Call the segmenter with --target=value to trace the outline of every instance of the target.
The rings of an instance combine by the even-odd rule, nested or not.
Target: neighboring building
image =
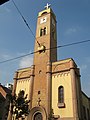
[[[57,37],[56,22],[56,18],[51,8],[47,5],[46,9],[40,12],[39,12],[37,21],[36,38],[35,44],[34,63],[31,67],[22,69],[16,71],[14,78],[14,81],[13,94],[18,94],[20,90],[24,90],[26,95],[27,93],[28,95],[28,99],[32,100],[31,101],[29,106],[30,110],[30,113],[27,118],[29,120],[90,120],[90,99],[83,93],[81,89],[80,76],[79,68],[77,66],[74,60],[71,58],[63,60],[57,61]]]
[[[13,84],[9,83],[8,83],[4,86],[7,88],[11,90],[13,89]]]
[[[3,114],[4,108],[6,97],[6,95],[11,93],[11,90],[10,90],[2,85],[0,83],[0,120],[2,120],[2,116]]]
[[[90,98],[87,97],[83,91],[82,93],[82,103],[83,115],[83,120],[90,120]]]

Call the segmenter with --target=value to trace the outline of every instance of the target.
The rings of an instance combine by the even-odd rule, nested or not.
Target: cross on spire
[[[45,9],[47,9],[52,5],[47,3],[47,6],[46,4]]]

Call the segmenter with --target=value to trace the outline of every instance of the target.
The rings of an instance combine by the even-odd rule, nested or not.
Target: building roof
[[[5,98],[6,98],[6,94],[10,94],[11,92],[11,90],[0,84],[0,94]]]
[[[69,70],[69,69],[73,68],[77,68],[77,66],[75,62],[72,58],[68,58],[66,59],[57,61],[52,63],[52,73],[63,71]]]

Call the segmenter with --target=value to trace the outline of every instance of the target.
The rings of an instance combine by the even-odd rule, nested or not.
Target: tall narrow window
[[[58,103],[64,103],[64,90],[63,86],[60,86],[58,89]]]
[[[58,107],[61,108],[65,107],[64,100],[64,87],[63,86],[59,86],[58,91]]]
[[[88,110],[87,108],[87,115],[88,119],[86,120],[90,120],[89,108]]]
[[[83,107],[83,116],[84,120],[86,120],[86,109],[84,105]]]
[[[40,36],[46,35],[47,34],[47,30],[45,26],[44,28],[41,28],[40,31]]]
[[[46,35],[46,27],[44,27],[44,35]]]
[[[41,27],[40,32],[40,36],[44,35],[43,34],[43,29]]]

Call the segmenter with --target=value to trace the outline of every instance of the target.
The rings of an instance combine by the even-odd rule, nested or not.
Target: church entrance
[[[43,117],[41,113],[39,112],[38,112],[34,115],[33,120],[43,120]]]
[[[40,106],[38,107],[39,106],[32,108],[27,120],[47,120],[47,116],[46,111],[43,107]]]

